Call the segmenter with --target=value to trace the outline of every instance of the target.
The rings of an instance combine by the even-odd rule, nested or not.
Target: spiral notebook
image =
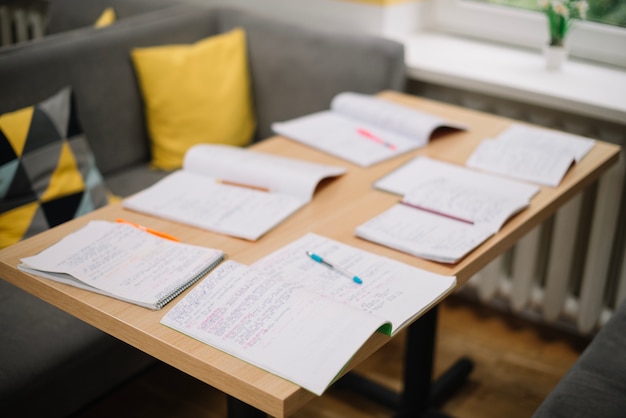
[[[211,270],[223,259],[224,254],[221,250],[182,243],[160,237],[127,224],[96,220],[70,234],[38,254],[33,256],[22,258],[18,268],[31,274],[115,298],[155,310],[160,309]]]

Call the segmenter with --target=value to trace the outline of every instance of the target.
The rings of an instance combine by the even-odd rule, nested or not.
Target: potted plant
[[[588,3],[584,0],[539,0],[539,5],[546,15],[548,20],[550,39],[549,43],[544,50],[547,68],[551,70],[556,70],[560,68],[567,55],[565,47],[565,40],[574,19],[585,19],[588,8]]]

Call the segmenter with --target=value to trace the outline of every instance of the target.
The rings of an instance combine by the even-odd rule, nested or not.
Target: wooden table
[[[492,260],[512,246],[527,232],[554,213],[556,209],[593,182],[619,159],[619,146],[599,142],[583,160],[572,168],[558,188],[542,187],[527,209],[514,217],[495,235],[457,264],[446,265],[424,260],[356,238],[353,232],[355,227],[397,202],[399,197],[372,189],[373,182],[418,154],[462,164],[482,139],[495,136],[510,124],[511,120],[450,105],[391,92],[383,92],[381,96],[466,124],[470,129],[466,132],[455,132],[435,136],[429,146],[368,168],[359,167],[281,137],[275,137],[254,145],[255,150],[291,157],[348,167],[348,173],[337,179],[325,181],[318,187],[313,201],[254,243],[209,232],[124,210],[119,203],[110,205],[0,251],[0,277],[78,318],[187,373],[241,401],[273,416],[283,417],[291,414],[316,396],[294,384],[159,324],[160,319],[180,298],[159,311],[153,311],[83,290],[28,275],[16,269],[21,257],[35,254],[93,219],[113,220],[120,217],[175,235],[184,242],[222,249],[232,259],[245,263],[251,263],[308,232],[314,232],[439,274],[456,275],[459,287]],[[390,340],[378,333],[366,343],[350,364],[351,369]]]

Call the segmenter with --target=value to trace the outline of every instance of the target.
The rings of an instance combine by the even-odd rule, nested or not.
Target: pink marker
[[[462,218],[452,215],[437,211],[430,209],[404,201],[400,201],[400,204],[413,208],[441,216],[454,220],[474,225],[474,221],[466,219]]]
[[[357,128],[357,133],[368,139],[385,146],[393,150],[396,150],[397,146],[393,144],[388,142],[377,136],[367,130],[361,128]]]

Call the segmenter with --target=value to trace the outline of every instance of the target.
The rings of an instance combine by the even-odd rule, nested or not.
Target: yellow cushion
[[[94,25],[95,28],[99,28],[108,26],[112,24],[116,21],[116,15],[114,9],[110,7],[109,7],[104,10],[100,16],[96,21]]]
[[[243,29],[238,28],[229,32],[207,38],[190,45],[169,45],[134,49],[131,54],[144,100],[147,123],[151,142],[152,167],[169,170],[180,168],[186,151],[192,146],[199,143],[212,143],[244,146],[251,142],[256,123],[253,110],[248,69],[245,33]]]

